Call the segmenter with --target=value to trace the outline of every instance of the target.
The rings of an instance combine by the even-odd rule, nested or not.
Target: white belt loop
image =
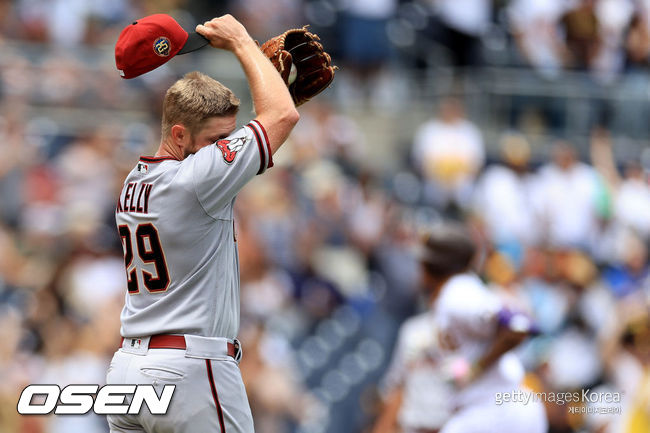
[[[212,359],[219,360],[234,359],[228,356],[228,343],[232,343],[233,341],[226,338],[216,338],[191,335],[185,334],[186,347],[185,356],[192,358]]]

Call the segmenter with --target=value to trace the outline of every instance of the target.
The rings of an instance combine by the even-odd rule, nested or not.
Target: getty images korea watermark
[[[538,392],[518,390],[507,392],[495,393],[495,402],[499,407],[505,403],[517,403],[525,405],[536,402],[556,404],[561,406],[568,405],[569,413],[573,413],[613,414],[620,414],[622,394],[619,392],[600,392],[594,391],[588,388],[580,391],[568,392]]]

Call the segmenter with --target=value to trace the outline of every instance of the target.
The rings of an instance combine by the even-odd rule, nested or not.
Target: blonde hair
[[[198,133],[206,120],[212,117],[219,117],[233,115],[238,112],[240,101],[231,90],[212,78],[200,72],[195,71],[186,74],[183,78],[176,81],[166,92],[163,104],[162,125],[162,137],[165,138],[169,136],[173,125],[180,124],[188,128],[192,135]]]

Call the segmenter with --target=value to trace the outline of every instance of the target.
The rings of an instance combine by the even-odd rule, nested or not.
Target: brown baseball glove
[[[337,67],[331,65],[331,58],[324,50],[322,44],[318,42],[321,38],[307,30],[308,25],[300,29],[291,29],[265,42],[261,48],[264,53],[271,61],[281,75],[290,92],[296,106],[301,105],[328,87],[333,80]],[[292,65],[294,67],[295,79],[292,72]]]

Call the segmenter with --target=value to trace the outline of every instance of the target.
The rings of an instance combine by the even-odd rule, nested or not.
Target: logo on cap
[[[169,38],[162,36],[155,40],[153,47],[154,51],[158,56],[165,57],[169,56],[171,48],[171,44]]]

